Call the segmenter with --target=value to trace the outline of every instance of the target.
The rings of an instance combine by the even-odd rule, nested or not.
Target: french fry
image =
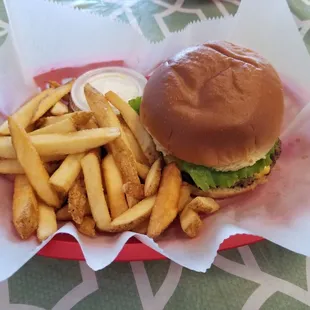
[[[52,88],[57,88],[61,86],[61,84],[56,81],[52,80],[49,80],[48,83],[49,87]]]
[[[164,168],[160,185],[155,204],[151,214],[150,221],[148,228],[147,235],[152,238],[158,237],[170,224],[174,220],[178,213],[178,204],[180,192],[181,182],[181,174],[175,163],[171,163]]]
[[[70,189],[68,195],[68,211],[71,216],[72,220],[78,224],[81,224],[83,219],[87,212],[87,208],[88,202],[87,198],[85,185],[83,179],[80,177],[78,177]]]
[[[126,198],[129,209],[130,208],[137,204],[141,199],[140,200],[133,197],[134,196],[126,195]]]
[[[31,124],[35,122],[42,116],[52,107],[64,96],[68,94],[71,90],[74,80],[71,81],[57,88],[53,89],[51,89],[51,91],[47,97],[41,100],[41,101],[31,121]]]
[[[100,146],[104,145],[118,137],[120,133],[118,128],[100,128],[96,129],[86,130],[65,134],[47,134],[30,136],[30,140],[36,149],[40,156],[46,156],[63,155],[81,153]],[[11,137],[0,137],[0,157],[5,158],[16,158],[16,153],[12,144]]]
[[[70,117],[69,119],[66,119],[57,123],[44,127],[31,132],[30,135],[50,134],[64,134],[74,132],[76,131],[76,128],[73,123]]]
[[[78,130],[77,129],[72,119],[73,118],[68,118],[54,124],[48,125],[50,126],[43,127],[31,132],[30,135],[50,134],[54,134],[54,133],[58,134],[74,132]]]
[[[93,113],[89,111],[77,111],[79,112],[69,113],[72,114],[71,117],[70,117],[73,123],[77,130],[88,129],[93,129],[98,128],[98,126],[94,126],[91,128],[89,127],[91,126],[87,126],[89,128],[86,128],[86,125],[93,119]]]
[[[182,230],[186,233],[186,235],[192,238],[196,237],[202,225],[202,222],[198,214],[190,208],[186,207],[187,208],[184,208],[180,215],[180,222]]]
[[[98,128],[98,126],[96,122],[94,117],[92,117],[85,125],[81,126],[80,126],[79,130],[91,129]]]
[[[147,234],[147,231],[149,223],[149,218],[148,218],[141,223],[132,229],[131,231],[141,234]]]
[[[73,220],[72,217],[71,213],[69,213],[69,208],[68,204],[63,207],[57,210],[56,213],[56,219],[60,221],[69,221]],[[90,208],[88,203],[87,201],[84,208],[85,210],[85,216],[90,215],[91,215],[91,213]],[[76,222],[75,220],[74,222]]]
[[[50,88],[57,88],[61,86],[61,84],[56,81],[49,81],[48,83]],[[67,101],[68,103],[71,99],[71,98],[70,94],[66,94],[68,95],[63,96],[63,100]]]
[[[149,165],[148,159],[147,159],[142,150],[140,146],[132,132],[124,121],[121,121],[121,127],[127,139],[129,146],[129,147],[134,155],[137,162],[145,165]]]
[[[65,205],[65,206],[61,208],[56,211],[56,219],[59,221],[68,221],[72,220],[72,216],[71,215],[68,211],[68,205]]]
[[[191,190],[189,184],[185,182],[183,182],[180,191],[180,195],[178,205],[178,211],[179,213],[183,211],[184,207],[190,202],[191,198]]]
[[[38,128],[42,128],[47,126],[52,125],[56,123],[66,119],[72,117],[73,114],[79,113],[81,112],[73,112],[75,113],[71,113],[65,114],[61,116],[49,116],[40,118],[36,123],[36,127]]]
[[[65,114],[69,112],[68,106],[63,103],[59,101],[60,102],[58,102],[50,109],[50,113],[55,116],[60,116]]]
[[[145,197],[144,194],[144,185],[142,184],[137,184],[129,182],[128,182],[123,185],[123,190],[125,194],[131,197],[134,197],[139,200],[143,199]],[[155,195],[155,192],[154,193]]]
[[[23,168],[17,159],[0,159],[0,174],[25,174],[25,172]],[[59,167],[58,163],[45,163],[44,166],[46,169],[48,173],[50,173]]]
[[[145,180],[144,193],[146,198],[147,197],[154,195],[157,192],[160,182],[161,177],[162,163],[160,158],[158,158],[153,164],[151,167],[149,172]]]
[[[32,124],[28,125],[25,129],[25,130],[27,133],[31,133],[32,131],[36,130],[36,128],[35,124]]]
[[[66,193],[67,193],[80,173],[81,169],[81,165],[80,162],[84,155],[85,157],[85,153],[80,153],[76,154],[72,154],[67,156],[60,166],[54,173],[51,177],[49,181],[53,185],[57,192]]]
[[[96,235],[96,233],[95,228],[96,224],[93,218],[89,216],[85,216],[87,217],[84,217],[82,223],[76,225],[79,232],[89,237],[95,237]]]
[[[49,97],[47,96],[53,91],[49,89],[47,89],[34,97],[30,100],[13,114],[15,119],[19,123],[22,128],[26,128],[31,122],[32,118],[38,107],[42,99]],[[0,127],[0,135],[9,135],[10,133],[7,119]]]
[[[131,151],[128,147],[126,143],[122,134],[110,144],[109,142],[109,148],[118,167],[122,175],[123,183],[132,182],[130,183],[141,184],[140,180],[137,172],[135,159]],[[97,122],[100,127],[112,126],[120,128],[120,124],[118,119],[112,110],[111,106],[104,96],[95,89],[90,85],[86,84],[84,90],[87,101],[96,118]]]
[[[61,161],[65,159],[67,155],[48,155],[44,156],[41,156],[41,160],[46,163],[53,162]]]
[[[220,207],[218,203],[213,199],[209,197],[195,197],[186,207],[191,209],[198,213],[202,213],[209,214],[213,213],[219,210]]]
[[[16,175],[14,183],[13,208],[13,224],[21,239],[28,239],[36,230],[38,226],[39,219],[39,215],[37,201],[33,190],[26,176],[24,175]]]
[[[115,163],[113,156],[109,153],[102,161],[102,165],[103,175],[105,183],[105,188],[107,193],[109,209],[110,209],[111,218],[114,219],[126,211],[128,207],[124,193],[122,188],[123,184],[121,175],[119,170]]]
[[[55,210],[51,207],[42,202],[38,202],[39,216],[39,222],[37,232],[37,236],[38,240],[42,242],[45,240],[57,231],[57,224]]]
[[[159,153],[156,150],[156,148],[152,138],[141,124],[138,114],[128,105],[128,103],[121,99],[115,92],[109,91],[105,95],[109,102],[119,110],[122,116],[136,138],[139,143],[144,154],[148,160],[150,164],[153,164],[155,160],[159,157]]]
[[[136,166],[139,177],[143,180],[145,180],[149,172],[150,168],[147,166],[138,162],[136,162]]]
[[[101,146],[112,141],[119,136],[120,133],[118,128],[100,128],[96,129],[86,130],[67,134],[61,134],[39,135],[32,137],[34,145],[40,154],[41,155],[55,155],[72,154],[81,153]]]
[[[15,148],[18,160],[23,168],[32,186],[35,190],[39,197],[48,204],[54,207],[59,207],[60,202],[56,192],[49,183],[49,175],[44,166],[38,154],[29,137],[23,128],[11,117],[9,117],[8,121],[14,147]]]
[[[134,206],[112,221],[108,229],[109,232],[120,232],[134,229],[134,228],[140,224],[150,216],[151,212],[156,200],[156,196],[152,196],[144,199]]]
[[[98,158],[94,153],[90,152],[81,160],[81,164],[84,176],[87,194],[90,207],[92,215],[96,223],[98,229],[103,231],[111,224],[111,219],[108,207],[105,198],[103,190],[101,172],[100,168],[100,164]]]
[[[0,173],[3,174],[23,174],[25,173],[24,170],[18,161],[19,160],[13,159],[4,159],[0,160]]]

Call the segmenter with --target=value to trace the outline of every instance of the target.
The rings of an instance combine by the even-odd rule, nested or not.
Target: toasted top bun
[[[258,160],[264,157],[271,148],[279,136],[283,116],[284,104],[282,84],[278,75],[272,66],[261,56],[254,51],[226,42],[213,42],[188,48],[165,62],[154,71],[145,88],[140,111],[141,122],[165,152],[188,162],[213,168],[222,171],[234,171],[253,164]]]

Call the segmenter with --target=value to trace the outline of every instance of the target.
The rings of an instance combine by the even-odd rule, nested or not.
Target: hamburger
[[[153,138],[159,151],[163,154],[166,160],[176,162],[186,180],[197,187],[197,193],[215,198],[225,198],[253,190],[256,186],[265,182],[281,153],[281,144],[279,138],[284,109],[283,88],[278,74],[269,62],[257,53],[249,49],[227,42],[209,42],[208,43],[188,48],[161,64],[151,76],[145,88],[140,108],[140,118],[142,123]]]

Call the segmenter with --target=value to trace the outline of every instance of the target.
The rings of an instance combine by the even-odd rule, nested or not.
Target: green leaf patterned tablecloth
[[[96,273],[89,269],[84,262],[66,261],[36,257],[29,262],[7,281],[0,283],[0,310],[15,309],[47,309],[62,310],[73,309],[77,310],[108,309],[142,309],[147,310],[174,309],[251,310],[310,309],[310,259],[291,252],[266,240],[257,244],[223,252],[218,255],[211,269],[205,274],[192,272],[170,261],[119,263],[114,263],[103,270]],[[238,10],[239,0],[220,1],[192,0],[57,0],[64,4],[119,19],[129,24],[151,40],[161,40],[171,32],[181,29],[191,22],[217,16],[233,14]],[[301,35],[310,52],[310,0],[287,0]],[[0,0],[0,47],[7,37],[8,21],[2,0]]]

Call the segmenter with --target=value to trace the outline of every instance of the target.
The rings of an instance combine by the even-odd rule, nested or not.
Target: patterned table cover
[[[94,273],[84,262],[68,261],[36,257],[31,260],[7,281],[0,283],[0,309],[51,309],[55,310],[132,309],[156,310],[165,309],[206,309],[251,310],[310,309],[310,259],[287,250],[267,241],[219,253],[211,269],[205,274],[190,271],[170,261],[115,263],[101,271]],[[94,12],[129,23],[145,36],[154,41],[162,40],[168,33],[181,29],[192,21],[236,13],[239,4],[239,0],[209,0],[56,0],[62,4]],[[310,53],[310,0],[287,0],[300,32]],[[0,0],[0,48],[7,37],[8,21],[2,0]]]

